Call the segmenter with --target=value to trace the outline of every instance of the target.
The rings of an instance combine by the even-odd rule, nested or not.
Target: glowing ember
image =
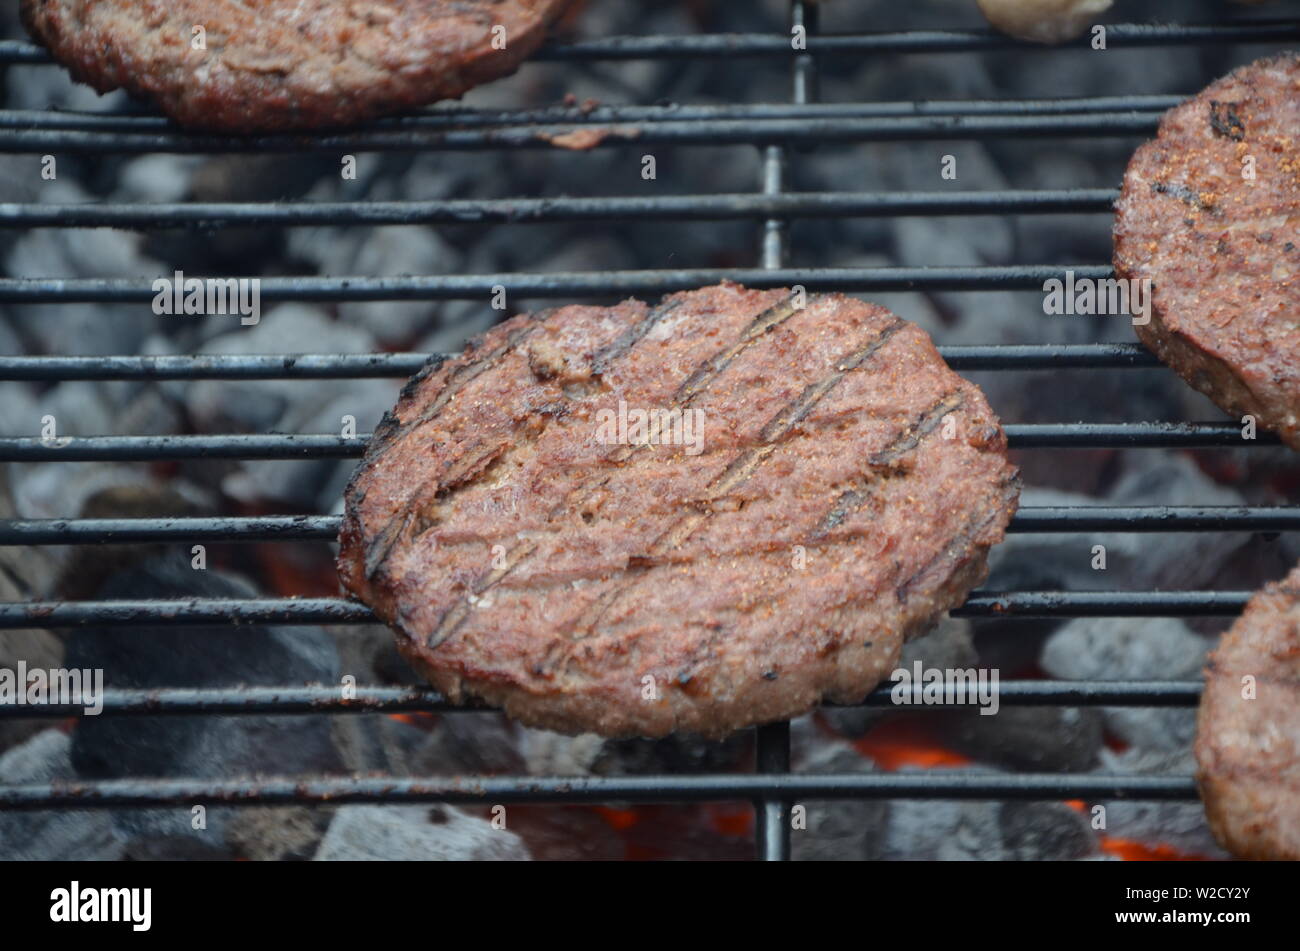
[[[1150,845],[1127,839],[1107,837],[1102,837],[1099,847],[1106,854],[1115,856],[1125,861],[1208,861],[1206,856],[1184,853],[1170,846],[1161,844]]]
[[[856,749],[886,771],[894,771],[907,766],[930,768],[944,766],[961,766],[970,764],[972,760],[941,745],[934,738],[931,727],[921,718],[899,718],[883,723],[853,743]]]

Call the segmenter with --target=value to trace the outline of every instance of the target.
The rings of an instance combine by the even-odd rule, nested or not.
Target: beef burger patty
[[[79,79],[102,93],[121,88],[151,101],[181,124],[216,131],[243,133],[334,127],[461,95],[470,88],[513,72],[543,41],[547,29],[574,0],[265,0],[252,4],[238,0],[21,0],[21,14],[28,31]],[[194,49],[196,28],[201,28],[204,48]]]
[[[1300,861],[1300,570],[1298,566],[1284,581],[1267,586],[1250,600],[1243,614],[1225,636],[1207,664],[1205,687],[1199,711],[1195,752],[1199,767],[1198,779],[1210,827],[1222,845],[1241,858]]]
[[[417,374],[381,425],[348,487],[338,566],[344,586],[395,628],[405,657],[452,701],[482,697],[528,725],[563,731],[658,737],[679,730],[717,737],[744,726],[801,714],[822,698],[858,701],[895,667],[903,640],[921,632],[986,576],[986,551],[1001,539],[1019,496],[1017,474],[1005,457],[1005,436],[979,389],[950,371],[925,333],[878,306],[837,295],[809,297],[723,285],[667,297],[657,308],[633,300],[611,307],[574,306],[509,320],[487,333],[460,356]],[[637,431],[639,412],[659,413],[659,433]]]
[[[1252,414],[1261,425],[1276,430],[1292,448],[1300,448],[1300,105],[1300,57],[1292,53],[1241,67],[1163,117],[1157,138],[1138,149],[1127,170],[1115,222],[1115,266],[1120,278],[1152,280],[1153,292],[1151,321],[1136,330],[1144,343],[1191,384],[1231,414]]]

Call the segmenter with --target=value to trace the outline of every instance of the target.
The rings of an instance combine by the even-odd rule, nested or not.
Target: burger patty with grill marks
[[[1210,827],[1222,845],[1241,858],[1273,860],[1300,860],[1300,570],[1298,566],[1282,583],[1269,585],[1251,599],[1243,614],[1225,636],[1207,664],[1205,687],[1199,711],[1195,752],[1198,763],[1198,779]]]
[[[257,4],[238,0],[20,0],[25,27],[78,79],[102,93],[121,88],[152,102],[183,125],[214,131],[245,133],[336,127],[461,95],[475,86],[511,73],[543,43],[547,29],[575,0],[263,0]]]
[[[655,308],[634,300],[611,307],[574,306],[508,320],[454,359],[427,368],[408,384],[394,412],[385,417],[348,487],[338,566],[344,586],[396,630],[403,656],[453,702],[480,697],[529,725],[572,733],[659,737],[678,730],[718,737],[745,726],[800,715],[822,699],[857,702],[896,667],[903,640],[922,632],[985,577],[987,550],[1001,540],[1019,498],[1017,473],[1007,461],[1005,435],[980,390],[948,369],[926,334],[880,307],[839,295],[804,297],[725,284],[668,297]],[[659,414],[660,431],[624,425],[638,413]]]
[[[1157,138],[1139,148],[1129,165],[1117,207],[1114,258],[1119,277],[1152,281],[1151,322],[1135,328],[1145,345],[1223,409],[1236,415],[1250,414],[1294,448],[1300,448],[1300,56],[1288,54],[1240,68],[1163,117]]]

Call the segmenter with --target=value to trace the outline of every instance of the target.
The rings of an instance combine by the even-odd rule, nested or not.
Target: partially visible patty
[[[1288,54],[1240,68],[1170,112],[1162,120],[1157,138],[1138,149],[1127,170],[1115,221],[1115,266],[1120,277],[1153,281],[1153,313],[1150,323],[1136,328],[1142,341],[1197,389],[1233,415],[1250,414],[1294,448],[1300,448],[1300,56]],[[1242,177],[1253,159],[1254,180]]]
[[[547,29],[574,0],[262,0],[253,4],[236,0],[21,0],[21,15],[30,33],[80,80],[103,92],[121,88],[151,101],[182,124],[208,130],[243,133],[335,127],[444,99],[457,98],[474,86],[513,72],[543,41]],[[194,28],[205,30],[206,50],[192,48]],[[504,48],[494,48],[494,27],[504,27]]]
[[[1283,582],[1271,584],[1255,595],[1208,661],[1205,688],[1199,712],[1195,751],[1199,766],[1198,778],[1210,827],[1223,846],[1242,858],[1300,860],[1300,570],[1298,566]]]
[[[986,551],[1000,540],[1017,503],[1018,483],[999,424],[978,388],[949,370],[924,332],[876,305],[837,295],[808,298],[726,284],[669,297],[655,308],[634,300],[612,307],[572,307],[511,319],[485,335],[461,356],[417,375],[377,432],[348,488],[338,567],[344,586],[395,628],[405,657],[452,701],[482,697],[527,724],[561,731],[659,737],[678,730],[712,736],[806,712],[822,697],[857,702],[896,666],[903,639],[922,632],[986,576]],[[616,414],[624,410],[702,410],[705,435],[698,455],[686,445],[601,443],[601,410]]]

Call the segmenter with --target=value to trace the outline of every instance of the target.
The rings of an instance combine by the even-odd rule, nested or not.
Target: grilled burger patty
[[[717,737],[747,725],[801,714],[822,698],[858,701],[895,667],[903,640],[923,631],[986,576],[986,551],[1001,539],[1019,496],[1017,474],[1005,457],[1005,436],[979,389],[950,371],[924,332],[875,305],[842,296],[803,296],[725,284],[669,297],[655,308],[634,300],[611,307],[574,306],[508,320],[445,364],[429,366],[408,384],[394,412],[386,416],[348,487],[338,566],[344,586],[395,628],[405,657],[452,701],[480,697],[530,725],[562,731],[658,737],[679,730]],[[637,411],[680,412],[648,440],[634,428]]]
[[[1252,414],[1262,425],[1277,431],[1295,449],[1300,445],[1300,57],[1290,54],[1241,67],[1163,117],[1157,138],[1138,149],[1127,170],[1115,222],[1115,267],[1120,277],[1153,281],[1152,318],[1136,330],[1144,343],[1191,384],[1231,414]]]
[[[216,131],[247,133],[339,126],[440,100],[459,97],[470,88],[513,72],[543,41],[547,28],[574,0],[262,0],[256,4],[234,0],[21,0],[21,14],[28,31],[79,79],[104,93],[121,87],[156,104],[182,124]],[[195,27],[203,27],[206,49],[193,49]]]
[[[1209,660],[1199,714],[1195,751],[1199,767],[1198,780],[1211,829],[1223,846],[1244,859],[1300,860],[1300,570],[1298,566],[1283,582],[1271,584],[1255,595]],[[1253,696],[1242,679],[1252,677]]]

